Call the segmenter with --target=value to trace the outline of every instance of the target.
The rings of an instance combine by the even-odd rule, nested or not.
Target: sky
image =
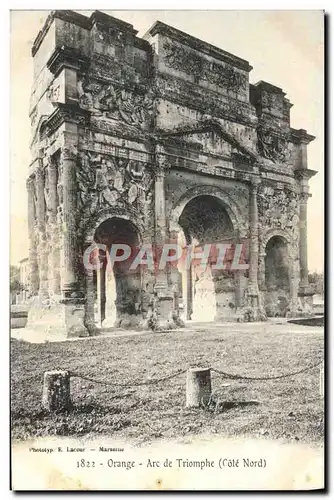
[[[308,249],[309,271],[323,271],[324,249],[324,67],[323,53],[324,37],[322,11],[168,11],[105,11],[106,13],[130,23],[138,30],[138,36],[143,36],[156,20],[162,21],[249,61],[253,68],[250,74],[250,83],[264,80],[283,89],[294,105],[291,109],[291,126],[297,129],[302,128],[317,137],[308,147],[308,167],[319,172],[310,181],[311,197],[308,204]],[[26,180],[31,159],[29,148],[30,130],[29,101],[33,80],[33,61],[31,55],[31,46],[49,11],[11,11],[10,91],[10,179],[11,189],[10,216],[11,238],[10,259],[12,264],[16,264],[28,255],[27,209]],[[92,11],[79,11],[87,16]]]

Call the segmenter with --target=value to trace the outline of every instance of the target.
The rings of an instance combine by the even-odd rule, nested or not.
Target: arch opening
[[[286,240],[281,236],[274,236],[269,239],[266,246],[265,254],[265,306],[267,317],[285,317],[287,313],[290,296],[290,281],[289,258],[288,245]]]
[[[203,252],[205,245],[212,245],[209,259],[204,265],[199,258],[193,260],[190,267],[184,259],[178,263],[179,283],[180,307],[182,319],[203,322],[213,321],[234,314],[236,305],[235,300],[235,278],[229,269],[228,263],[231,258],[228,251],[224,259],[227,269],[214,269],[215,262],[212,258],[212,251],[217,243],[234,245],[235,233],[233,225],[225,206],[218,198],[208,195],[199,195],[190,200],[185,206],[179,218],[178,223],[181,228],[178,238],[178,244],[183,247],[192,245],[195,254]]]
[[[134,271],[130,267],[136,255],[139,245],[139,234],[137,229],[133,223],[127,220],[120,218],[114,217],[106,220],[99,225],[94,234],[94,242],[106,245],[107,248],[106,252],[100,251],[100,258],[103,264],[100,270],[94,271],[95,304],[94,309],[94,314],[95,322],[98,326],[103,328],[136,326],[140,320],[141,304],[141,273],[139,265]],[[116,244],[126,245],[132,250],[128,259],[111,263],[109,257],[112,246]],[[116,255],[118,256],[122,255],[122,251],[119,250]]]

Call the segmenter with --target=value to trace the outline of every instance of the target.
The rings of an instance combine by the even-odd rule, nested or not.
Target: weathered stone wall
[[[158,21],[142,39],[137,37],[137,31],[129,24],[97,11],[90,18],[70,11],[58,11],[51,13],[33,45],[34,77],[30,108],[32,130],[31,143],[32,160],[28,181],[31,283],[31,295],[38,294],[49,306],[54,300],[74,308],[71,314],[91,325],[92,319],[87,312],[87,297],[92,296],[92,276],[85,276],[81,260],[84,249],[93,241],[96,228],[108,218],[120,217],[136,225],[140,242],[162,244],[177,233],[179,219],[187,203],[197,196],[212,196],[220,202],[232,222],[235,238],[248,238],[250,271],[228,279],[227,301],[234,314],[236,307],[261,308],[262,294],[266,294],[265,277],[265,247],[272,236],[281,236],[287,244],[289,258],[290,310],[296,310],[301,304],[297,294],[308,297],[306,231],[308,180],[315,173],[307,168],[307,145],[313,138],[304,131],[290,128],[290,103],[281,89],[262,81],[253,86],[248,81],[252,67],[246,61]],[[168,274],[148,274],[142,278],[142,296],[146,311],[151,308],[151,321],[155,324],[160,313],[170,315],[172,277]],[[154,288],[159,290],[150,306]],[[75,320],[71,317],[71,328],[75,329]],[[172,325],[169,315],[165,324]]]

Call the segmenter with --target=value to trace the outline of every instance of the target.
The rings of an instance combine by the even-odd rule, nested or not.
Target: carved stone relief
[[[79,154],[79,167],[77,172],[78,194],[78,213],[81,219],[94,218],[99,212],[107,207],[124,209],[130,215],[132,214],[143,219],[150,216],[152,208],[152,200],[153,178],[145,163],[134,160],[89,151]],[[78,223],[82,225],[81,221]]]
[[[95,115],[102,116],[125,122],[127,124],[147,129],[151,128],[154,108],[153,97],[149,94],[145,94],[127,90],[115,84],[96,82],[85,80],[79,80],[78,85],[78,90],[80,102],[80,106],[90,111]]]
[[[290,159],[291,152],[288,147],[288,142],[287,138],[283,135],[279,135],[271,130],[259,126],[258,131],[258,147],[260,154],[266,158],[275,162],[286,162]]]
[[[170,41],[166,41],[164,45],[165,54],[164,61],[167,66],[179,71],[183,71],[194,76],[196,82],[200,79],[208,81],[210,83],[226,89],[227,91],[232,90],[236,92],[246,89],[247,79],[246,75],[239,73],[233,68],[226,65],[214,63],[208,60],[202,56]]]
[[[291,237],[291,241],[295,249],[298,250],[299,226],[299,205],[298,194],[292,191],[282,190],[268,186],[262,186],[259,190],[258,200],[260,231],[263,235],[266,231],[275,229],[286,232]]]
[[[56,86],[50,86],[46,94],[48,99],[52,102],[59,102],[60,98],[61,91],[60,84]]]

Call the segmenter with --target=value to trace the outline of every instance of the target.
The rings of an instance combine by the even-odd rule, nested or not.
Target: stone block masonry
[[[132,25],[97,11],[89,17],[70,11],[52,11],[33,44],[34,76],[30,112],[32,132],[31,150],[32,158],[27,181],[28,199],[30,283],[30,307],[28,326],[39,329],[48,337],[62,337],[96,335],[106,326],[163,330],[180,327],[184,321],[193,319],[250,321],[263,320],[268,316],[296,316],[310,313],[313,304],[307,276],[307,202],[309,195],[308,180],[316,173],[307,166],[307,145],[315,138],[302,129],[297,130],[290,127],[290,103],[282,89],[263,81],[253,85],[249,83],[250,63],[159,21],[141,39]],[[116,262],[110,274],[104,254],[100,254],[101,270],[88,271],[83,264],[84,251],[93,243],[106,245],[109,250],[114,243],[122,243],[134,248],[145,244],[161,247],[167,242],[200,247],[225,241],[232,245],[247,241],[247,270],[236,272],[180,266],[155,271],[131,270],[131,262]]]

